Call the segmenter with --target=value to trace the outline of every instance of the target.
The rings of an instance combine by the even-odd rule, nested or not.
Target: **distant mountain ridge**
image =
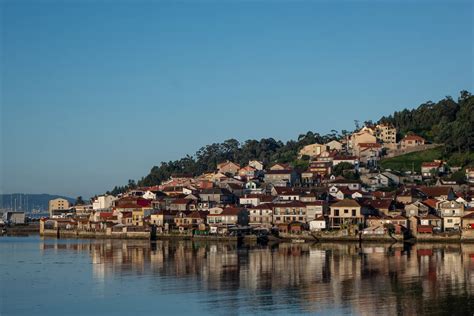
[[[58,198],[63,198],[67,200],[72,203],[76,200],[73,198],[59,195],[43,194],[33,194],[15,193],[13,194],[0,194],[0,209],[10,209],[22,211],[29,213],[34,209],[44,211],[48,211],[48,204],[50,200]]]

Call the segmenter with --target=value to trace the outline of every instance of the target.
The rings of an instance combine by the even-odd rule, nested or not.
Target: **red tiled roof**
[[[424,143],[425,139],[417,135],[407,135],[409,136],[405,136],[402,140],[403,141],[415,140],[416,141],[423,141]]]
[[[266,174],[290,174],[294,171],[292,170],[270,170],[266,171]]]
[[[267,209],[271,209],[276,205],[272,203],[263,203],[265,204],[260,204],[256,206],[249,207],[248,209],[254,209],[254,210],[258,209],[258,210],[262,209],[269,210]]]
[[[358,158],[355,156],[337,156],[332,160],[355,160]]]
[[[439,168],[442,164],[441,162],[423,162],[422,164],[422,168],[425,167]]]
[[[437,205],[438,200],[434,199],[426,199],[428,200],[423,200],[422,203],[434,209],[436,208],[436,203]]]
[[[474,219],[474,212],[470,213],[466,215],[465,215],[461,218],[466,219]]]
[[[306,207],[306,204],[304,202],[298,201],[292,201],[290,202],[278,204],[274,204],[274,207],[279,207],[283,208],[288,207]]]
[[[344,199],[331,205],[331,207],[360,207],[360,205],[357,201],[348,199]]]
[[[393,201],[392,200],[384,199],[379,199],[377,200],[368,200],[367,203],[369,205],[376,209],[389,209]]]
[[[191,200],[190,199],[180,198],[178,199],[176,199],[170,203],[173,204],[180,204],[178,205],[186,204],[184,205],[191,203]]]
[[[448,193],[453,189],[450,187],[441,186],[437,187],[423,187],[419,188],[419,192],[420,191],[429,197],[436,197],[446,195],[450,194]]]
[[[244,208],[240,208],[228,207],[229,208],[225,208],[220,215],[225,216],[235,216],[239,214],[243,209]]]
[[[377,143],[359,143],[358,145],[359,147],[374,148],[381,148],[382,146],[381,144]]]

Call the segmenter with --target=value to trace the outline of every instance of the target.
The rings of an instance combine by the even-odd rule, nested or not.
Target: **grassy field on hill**
[[[381,168],[401,171],[411,171],[412,169],[417,172],[420,172],[422,163],[432,161],[436,159],[441,159],[444,155],[444,149],[443,146],[423,151],[411,153],[395,157],[383,159],[381,160],[380,164]]]

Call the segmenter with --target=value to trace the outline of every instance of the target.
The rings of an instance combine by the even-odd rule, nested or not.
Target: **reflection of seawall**
[[[474,280],[474,244],[418,244],[409,248],[403,245],[342,243],[308,244],[281,244],[271,247],[248,246],[240,248],[233,244],[180,241],[159,241],[152,243],[145,241],[121,240],[97,240],[81,244],[42,243],[43,251],[60,251],[69,250],[89,253],[94,264],[93,272],[96,279],[103,279],[124,275],[140,275],[167,277],[189,281],[200,290],[225,293],[226,300],[209,297],[210,303],[216,308],[229,308],[229,304],[237,303],[244,291],[247,308],[251,310],[267,306],[274,308],[284,308],[285,304],[297,305],[304,312],[314,313],[336,307],[361,315],[432,313],[450,303],[451,297],[464,297],[468,300],[453,307],[469,309],[472,303]]]
[[[75,230],[53,229],[44,229],[40,231],[40,235],[47,237],[73,238],[87,238],[126,239],[150,239],[150,232],[142,231],[138,231],[114,232],[109,229],[108,230],[98,231]]]

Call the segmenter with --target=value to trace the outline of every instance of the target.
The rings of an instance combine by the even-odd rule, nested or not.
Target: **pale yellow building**
[[[304,156],[305,155],[309,156],[311,158],[315,157],[319,155],[327,150],[327,146],[322,144],[314,143],[316,144],[312,144],[304,146],[299,152],[299,156],[300,158]]]
[[[396,143],[396,139],[397,129],[391,125],[387,124],[380,124],[376,126],[375,131],[375,135],[378,140],[385,144],[394,144]]]
[[[50,216],[51,218],[53,215],[53,211],[56,210],[65,210],[69,209],[70,205],[69,201],[65,199],[61,198],[57,198],[49,201],[49,206],[48,208]]]

